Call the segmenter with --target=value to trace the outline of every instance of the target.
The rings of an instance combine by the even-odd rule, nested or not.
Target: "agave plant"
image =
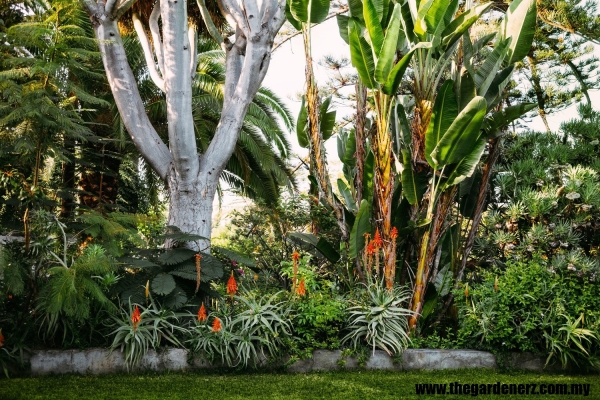
[[[364,299],[359,299],[354,306],[347,309],[349,315],[347,329],[349,333],[343,338],[342,342],[350,342],[356,349],[362,341],[371,346],[374,352],[376,348],[384,349],[389,355],[401,353],[407,347],[410,340],[408,333],[408,319],[413,313],[401,305],[411,299],[408,291],[396,287],[390,291],[377,284],[372,284],[366,287]]]

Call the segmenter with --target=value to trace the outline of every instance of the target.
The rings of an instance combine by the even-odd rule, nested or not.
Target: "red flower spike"
[[[301,279],[299,284],[296,290],[296,293],[301,297],[306,295],[306,289],[304,279]]]
[[[4,337],[2,333],[2,329],[0,329],[0,347],[3,347],[4,345],[5,338]]]
[[[137,326],[141,321],[141,314],[139,310],[139,307],[136,305],[133,313],[131,317],[131,320],[133,324],[134,330],[138,329],[137,328]]]
[[[300,259],[300,255],[297,251],[293,251],[295,252],[292,255],[292,260],[296,262]]]
[[[390,238],[393,239],[397,239],[398,235],[398,231],[396,227],[393,227],[391,230],[390,234]]]
[[[201,306],[199,309],[197,316],[197,320],[201,322],[203,322],[207,320],[207,315],[204,303],[203,302]]]
[[[366,254],[369,255],[373,255],[376,253],[376,249],[374,244],[374,240],[370,242],[369,243],[366,248]]]
[[[237,290],[237,284],[234,277],[233,271],[232,270],[231,275],[227,283],[227,289],[226,293],[232,297],[236,294]]]
[[[373,242],[376,250],[383,247],[383,241],[380,235],[379,230],[377,227],[372,243]]]
[[[213,321],[212,327],[212,331],[215,332],[219,332],[222,328],[221,322],[219,318],[215,318]]]

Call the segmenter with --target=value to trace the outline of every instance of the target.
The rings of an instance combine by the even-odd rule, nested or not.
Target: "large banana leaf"
[[[343,164],[352,168],[354,168],[356,161],[354,155],[356,151],[356,138],[354,132],[350,132],[346,130],[341,130],[341,128],[337,136],[337,145],[338,157]]]
[[[290,0],[286,2],[285,12],[287,20],[289,21],[296,30],[302,30],[302,22],[297,20],[292,13],[290,7]]]
[[[486,100],[482,97],[477,95],[460,113],[442,137],[435,148],[431,153],[431,157],[436,169],[446,166],[446,165],[456,163],[471,152],[480,134],[480,130],[486,111]]]
[[[501,111],[496,113],[484,120],[483,128],[485,133],[488,138],[493,138],[497,137],[500,129],[508,125],[536,107],[537,107],[537,103],[522,103],[517,105],[507,107]]]
[[[338,15],[336,16],[338,27],[339,33],[341,37],[346,43],[347,44],[349,44],[348,29],[348,25],[349,17],[345,15]]]
[[[425,19],[427,12],[435,0],[422,0],[416,2],[417,6],[417,14],[415,19],[414,17],[414,32],[422,39],[420,40],[425,40],[425,34],[427,31],[427,25]]]
[[[371,41],[372,49],[373,54],[375,59],[379,53],[383,44],[384,39],[384,35],[382,27],[374,4],[374,0],[364,0],[363,10],[363,14],[365,22],[366,27]]]
[[[486,138],[479,138],[474,146],[472,151],[459,161],[456,165],[444,185],[448,187],[458,184],[466,178],[471,176],[475,170],[480,160],[486,145]]]
[[[500,68],[505,57],[508,53],[508,48],[511,39],[499,41],[492,52],[487,56],[485,61],[477,70],[474,79],[478,95],[485,96],[491,84]]]
[[[461,77],[460,83],[459,102],[459,110],[464,109],[469,102],[477,95],[474,81],[471,75],[468,71],[465,71]]]
[[[450,48],[467,30],[470,27],[479,19],[481,15],[485,12],[492,6],[493,2],[490,2],[473,7],[456,18],[446,26],[442,33],[442,40],[441,44],[443,50]]]
[[[350,17],[356,18],[361,21],[363,21],[363,5],[362,0],[348,0],[349,11]]]
[[[377,16],[379,21],[381,22],[384,27],[383,22],[387,20],[387,15],[389,11],[389,8],[390,0],[371,0],[375,10]]]
[[[323,140],[326,141],[332,136],[335,125],[336,117],[336,110],[330,110],[331,100],[331,96],[328,96],[323,102],[320,107],[319,121],[320,125],[320,132],[321,130]]]
[[[514,0],[508,9],[506,15],[503,25],[502,34],[504,38],[512,37],[512,40],[509,49],[507,59],[507,65],[521,60],[529,53],[535,32],[536,22],[536,0]]]
[[[399,135],[398,135],[402,142],[402,146],[408,146],[411,141],[411,131],[410,126],[408,120],[406,116],[406,111],[403,105],[397,102],[396,107],[396,125],[395,129],[400,129]],[[400,154],[399,150],[397,153]]]
[[[327,97],[321,105],[320,107],[319,116],[320,129],[324,142],[332,136],[335,124],[336,112],[335,110],[329,111],[329,107],[331,102],[331,97]],[[308,115],[304,95],[303,97],[296,125],[296,132],[299,145],[303,148],[308,148],[309,144],[308,133]]]
[[[365,247],[365,239],[364,234],[371,232],[370,218],[371,210],[371,206],[369,201],[362,199],[359,209],[350,234],[349,253],[349,258],[354,258],[358,257],[360,252]]]
[[[452,0],[446,9],[445,13],[443,17],[443,25],[444,27],[448,25],[452,20],[458,9],[459,1],[460,0]]]
[[[305,97],[303,95],[302,99],[301,106],[298,116],[296,126],[296,132],[299,145],[303,148],[308,148],[309,144],[307,133],[308,119],[308,115],[306,105]]]
[[[433,33],[439,28],[440,24],[444,24],[444,17],[450,6],[451,0],[433,0],[424,18],[427,30],[428,33]]]
[[[385,83],[381,89],[384,94],[391,95],[395,95],[396,92],[404,76],[404,74],[410,63],[412,56],[417,49],[427,47],[430,43],[423,42],[418,45],[412,48],[394,67],[389,74],[387,79]]]
[[[362,198],[366,199],[370,202],[373,198],[374,176],[374,164],[375,164],[373,151],[369,151],[365,159],[363,174],[363,189]]]
[[[458,107],[453,89],[453,80],[446,80],[438,92],[434,105],[431,119],[425,135],[425,156],[429,164],[435,168],[435,163],[431,158],[431,154],[445,133],[452,124],[458,115]]]
[[[371,48],[367,41],[362,36],[362,30],[360,24],[352,18],[351,18],[348,25],[349,33],[349,39],[351,59],[352,64],[357,70],[362,83],[368,88],[372,89],[376,87],[374,76],[375,65]]]
[[[375,80],[381,84],[386,82],[391,70],[396,52],[398,41],[401,31],[401,7],[399,4],[395,4],[387,30],[381,47],[381,51],[378,54],[378,59],[375,71]]]
[[[493,80],[488,90],[485,95],[486,101],[488,105],[488,110],[490,110],[497,105],[498,102],[502,100],[503,96],[503,92],[506,86],[510,81],[512,73],[516,65],[512,64],[510,66],[505,68],[496,75]]]
[[[337,182],[338,189],[343,198],[347,209],[353,212],[356,212],[356,205],[351,191],[347,184],[341,179],[338,179]]]
[[[328,0],[289,0],[290,4],[290,10],[293,17],[298,21],[306,23],[319,23],[324,21],[327,16],[329,11],[330,1]]]
[[[408,42],[415,43],[417,39],[414,32],[414,25],[409,4],[405,2],[401,4],[401,21],[404,33]]]
[[[471,46],[469,52],[465,52],[465,57],[470,58],[471,58],[475,55],[493,39],[497,34],[497,32],[493,32],[483,36],[474,42]]]
[[[403,160],[403,169],[401,179],[404,195],[408,202],[412,205],[418,204],[420,201],[427,187],[427,178],[423,175],[417,174],[413,171],[410,156],[408,150],[402,150]]]

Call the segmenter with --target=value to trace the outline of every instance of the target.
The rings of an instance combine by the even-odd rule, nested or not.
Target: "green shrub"
[[[293,315],[291,320],[294,328],[294,348],[296,352],[311,351],[314,349],[338,349],[340,345],[341,334],[345,323],[345,316],[346,302],[344,298],[331,293],[325,289],[320,291],[310,292],[306,295],[295,300],[292,305],[293,309]]]
[[[596,274],[566,269],[556,270],[539,262],[509,263],[505,270],[482,271],[481,282],[471,282],[468,287],[455,292],[459,314],[458,343],[466,347],[499,352],[515,351],[520,352],[532,352],[547,355],[550,362],[556,357],[565,365],[568,360],[578,362],[585,359],[589,364],[595,364],[594,358],[599,354],[600,309],[598,301],[600,297],[600,286],[596,280]]]

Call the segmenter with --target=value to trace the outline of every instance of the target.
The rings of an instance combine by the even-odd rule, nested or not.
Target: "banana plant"
[[[390,236],[392,231],[392,201],[394,190],[395,175],[390,122],[395,102],[395,95],[416,49],[431,47],[430,43],[422,42],[409,49],[405,49],[401,14],[403,6],[392,1],[366,0],[362,3],[358,0],[349,2],[350,16],[338,16],[341,37],[349,44],[352,64],[357,70],[361,83],[368,89],[373,100],[375,112],[375,132],[370,139],[374,160],[375,170],[373,188],[373,201],[377,227],[383,239],[384,263],[384,272],[386,287],[391,290],[395,277],[396,252],[393,250],[394,242]],[[396,54],[399,49],[404,55],[397,60]]]
[[[503,96],[516,62],[529,51],[535,26],[535,0],[514,0],[498,32],[473,41],[468,30],[493,4],[485,3],[458,11],[459,0],[400,1],[370,0],[354,0],[350,2],[350,16],[337,18],[341,35],[350,45],[351,59],[363,84],[369,89],[375,106],[377,130],[372,143],[376,168],[374,191],[376,218],[380,221],[384,235],[389,235],[393,180],[393,130],[401,132],[402,147],[397,149],[396,157],[401,155],[402,170],[401,183],[404,198],[410,203],[424,228],[421,233],[411,307],[415,313],[410,322],[411,328],[415,327],[423,302],[438,242],[448,226],[447,217],[455,200],[458,184],[473,174],[490,138],[503,126],[520,116],[519,112],[528,107],[518,106],[512,110],[502,109]],[[403,105],[397,104],[395,94],[404,79],[414,99],[414,108],[409,123]],[[386,286],[392,287],[396,256],[388,253],[386,249]],[[485,48],[491,48],[483,63],[476,65],[475,58]],[[404,75],[409,66],[413,81],[406,81]],[[390,121],[398,125],[391,130]]]
[[[438,244],[448,226],[446,220],[455,199],[459,183],[474,173],[489,140],[497,134],[498,130],[523,114],[531,106],[520,105],[503,109],[501,103],[516,62],[523,58],[529,51],[535,27],[535,0],[517,0],[512,3],[498,32],[486,35],[473,42],[467,29],[490,8],[491,3],[482,4],[468,9],[454,18],[458,4],[458,0],[434,0],[429,5],[422,2],[417,7],[416,2],[408,0],[408,7],[414,28],[412,40],[407,34],[407,41],[428,39],[433,44],[431,48],[418,51],[413,61],[414,72],[415,120],[412,126],[410,161],[406,156],[404,166],[408,173],[425,172],[431,175],[428,185],[428,198],[419,205],[421,210],[425,209],[425,220],[431,221],[421,237],[411,308],[415,313],[410,322],[411,328],[415,328],[419,314],[422,310],[425,296]],[[492,49],[480,65],[474,66],[473,58],[493,40]],[[449,64],[451,72],[449,80],[445,70]],[[440,88],[438,83],[446,79]]]

